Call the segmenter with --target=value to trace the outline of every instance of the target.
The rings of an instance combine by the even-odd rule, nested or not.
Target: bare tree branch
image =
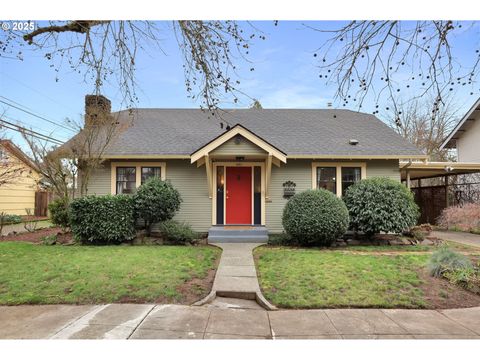
[[[471,48],[472,55],[461,63],[454,55],[451,40],[469,31],[468,27],[465,23],[448,21],[419,21],[415,22],[399,21],[352,21],[335,30],[325,30],[309,27],[314,30],[331,35],[313,55],[320,58],[320,77],[336,87],[336,97],[345,105],[355,103],[360,109],[369,94],[377,104],[374,114],[380,112],[379,103],[384,103],[387,111],[391,108],[398,112],[399,98],[410,98],[413,102],[426,96],[432,100],[432,104],[427,104],[431,110],[437,109],[439,104],[445,104],[445,98],[459,86],[473,86],[478,76],[480,57],[479,48]],[[475,22],[471,22],[469,30],[476,31]]]
[[[391,127],[395,129],[402,136],[430,156],[433,161],[443,161],[452,160],[448,150],[438,150],[441,144],[457,122],[458,118],[455,107],[450,98],[446,99],[445,105],[439,104],[434,112],[430,111],[430,104],[436,101],[427,98],[425,99],[418,99],[412,102],[406,102],[398,104],[396,108],[387,113],[385,117]]]
[[[34,49],[42,52],[58,74],[66,62],[71,70],[83,74],[84,80],[94,84],[96,95],[100,94],[106,82],[115,79],[124,101],[132,105],[137,101],[136,64],[139,51],[146,52],[153,47],[162,51],[162,41],[168,29],[160,30],[154,21],[111,21],[77,20],[75,21],[52,21],[47,25],[26,33],[9,30],[7,38],[0,42],[0,56],[6,57],[13,54],[20,58],[24,58],[23,47],[27,44]],[[175,35],[184,58],[185,85],[190,98],[200,101],[201,107],[216,112],[220,102],[229,97],[236,103],[241,95],[249,97],[238,89],[240,81],[236,71],[236,62],[243,61],[248,63],[247,56],[250,50],[250,42],[255,38],[265,39],[258,29],[250,26],[251,35],[245,35],[245,30],[234,21],[175,21],[169,31]],[[249,64],[252,72],[254,67]]]

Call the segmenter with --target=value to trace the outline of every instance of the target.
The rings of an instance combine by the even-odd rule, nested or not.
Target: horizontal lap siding
[[[191,164],[189,160],[172,160],[166,162],[166,177],[171,183],[181,194],[183,201],[178,212],[173,220],[189,223],[195,231],[206,232],[211,225],[212,214],[211,201],[209,197],[205,165],[197,168],[196,164]]]
[[[288,160],[287,164],[283,164],[280,168],[272,165],[272,175],[270,187],[270,196],[271,202],[266,202],[266,226],[270,232],[276,233],[284,231],[281,221],[284,206],[288,202],[283,197],[283,188],[282,184],[286,181],[290,180],[296,183],[296,193],[307,190],[312,188],[312,162],[315,160]],[[344,162],[366,162],[366,167],[367,177],[386,177],[400,181],[399,160],[350,160]],[[319,162],[343,162],[339,160],[322,160]]]
[[[265,151],[245,138],[241,137],[241,140],[239,144],[235,144],[235,138],[230,139],[220,146],[214,150],[210,152],[210,155],[230,155],[234,156],[245,155],[265,155],[266,153]]]
[[[97,169],[93,170],[90,176],[88,190],[88,195],[107,195],[111,193],[111,162],[107,161],[102,163],[101,167]],[[78,183],[79,187],[80,187],[80,182]]]
[[[5,184],[0,189],[0,212],[4,212],[8,214],[22,215],[26,215],[27,213],[26,209],[31,209],[33,215],[35,204],[35,194],[37,187],[37,181],[32,177],[34,176],[25,174],[15,179],[15,183]]]
[[[385,177],[390,178],[394,180],[400,181],[399,160],[371,160],[367,162],[367,178],[372,177]]]
[[[191,225],[193,229],[197,231],[206,232],[211,225],[211,199],[209,198],[205,166],[198,167],[194,164],[190,164],[190,160],[166,160],[166,177],[180,193],[183,200],[179,211],[176,215],[174,219],[178,221],[185,222]],[[111,190],[111,162],[105,162],[102,167],[93,171],[90,177],[88,192],[89,195],[103,195],[110,194]],[[139,162],[146,162],[146,160],[139,160]],[[155,225],[154,230],[159,228]],[[128,162],[136,161],[133,159]]]
[[[211,225],[212,202],[208,195],[208,188],[204,165],[198,168],[188,160],[166,160],[166,177],[180,193],[183,200],[180,210],[174,218],[178,221],[184,221],[189,224],[197,231],[206,232]],[[270,202],[266,202],[266,226],[270,232],[279,232],[283,231],[281,220],[283,209],[287,201],[283,196],[283,182],[290,180],[296,183],[296,193],[306,190],[311,189],[312,181],[311,165],[313,160],[297,160],[289,159],[286,165],[282,163],[281,167],[272,166],[272,171],[270,189]],[[399,164],[398,160],[364,160],[367,164],[367,177],[387,177],[400,181]],[[91,176],[89,190],[89,194],[104,195],[110,193],[111,172],[110,163],[106,162],[102,168],[95,170]],[[360,162],[363,160],[351,160],[355,162]]]
[[[296,183],[296,193],[310,189],[311,189],[312,180],[311,175],[311,160],[288,160],[286,164],[281,164],[281,168],[272,165],[272,172],[270,186],[270,202],[266,202],[266,226],[270,232],[277,233],[283,231],[281,220],[284,207],[288,200],[283,198],[283,188],[282,184],[286,181],[290,180]]]

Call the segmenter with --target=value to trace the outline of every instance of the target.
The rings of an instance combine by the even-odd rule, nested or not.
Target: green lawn
[[[211,269],[215,268],[220,252],[217,248],[205,246],[195,247],[169,246],[48,246],[9,242],[0,243],[0,304],[32,304],[77,303],[136,302],[188,302],[195,298],[199,299],[209,291],[210,283],[203,280]]]
[[[260,284],[266,298],[274,304],[281,307],[292,308],[358,307],[373,307],[392,308],[396,307],[413,308],[422,308],[427,306],[423,293],[419,286],[422,282],[416,270],[425,266],[429,256],[428,251],[424,254],[411,254],[407,252],[396,255],[385,255],[369,254],[365,251],[349,252],[338,250],[307,249],[260,247],[255,250],[255,255]]]

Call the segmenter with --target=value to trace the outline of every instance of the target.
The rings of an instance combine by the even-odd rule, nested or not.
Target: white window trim
[[[141,185],[141,167],[161,167],[161,180],[165,181],[166,177],[166,162],[111,162],[111,194],[114,195],[116,194],[116,179],[117,167],[136,167],[136,189]]]
[[[312,189],[317,189],[317,170],[316,172],[317,167],[336,167],[336,193],[337,197],[342,197],[342,186],[341,167],[361,167],[361,178],[362,180],[366,178],[366,162],[312,162]]]

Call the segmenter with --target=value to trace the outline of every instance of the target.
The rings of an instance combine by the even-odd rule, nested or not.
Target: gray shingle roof
[[[299,155],[390,155],[394,156],[415,155],[424,155],[416,147],[405,140],[373,115],[346,110],[324,109],[320,110],[298,109],[237,109],[221,112],[223,120],[232,126],[240,124],[290,156]],[[106,155],[189,155],[226,130],[219,127],[220,119],[211,117],[199,109],[137,109],[132,112],[122,111],[116,113],[121,121],[132,119],[131,124],[109,147]],[[349,144],[349,139],[355,139],[360,142],[355,147]]]

